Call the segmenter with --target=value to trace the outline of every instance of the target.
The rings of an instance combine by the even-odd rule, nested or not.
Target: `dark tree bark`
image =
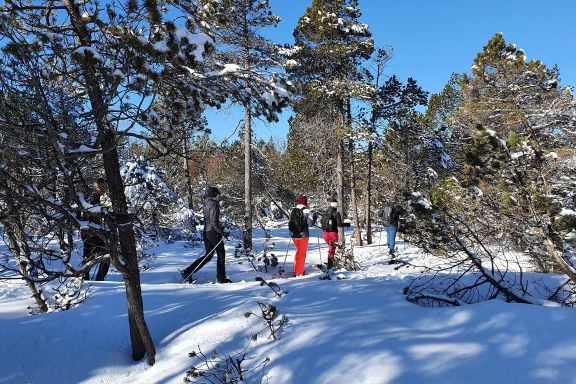
[[[114,218],[111,222],[113,233],[115,224],[118,232],[119,256],[112,245],[111,255],[114,266],[122,273],[126,289],[130,332],[132,344],[132,355],[135,360],[140,360],[147,354],[150,366],[155,363],[155,348],[144,317],[144,311],[142,299],[135,238],[132,222],[128,212],[127,203],[121,176],[116,134],[106,122],[107,106],[98,77],[95,71],[95,67],[88,58],[82,63],[82,69],[95,123],[98,133],[97,142],[101,145],[105,174],[107,179]],[[90,33],[82,19],[78,5],[70,0],[62,0],[70,17],[71,24],[78,39],[82,46],[91,46],[91,40]]]
[[[26,284],[32,293],[32,296],[41,311],[45,313],[48,311],[48,306],[46,302],[42,297],[41,292],[30,277],[28,266],[32,264],[30,250],[28,246],[22,226],[18,219],[12,218],[11,219],[3,220],[2,222],[8,247],[14,256],[15,256],[20,273],[25,277]]]
[[[356,172],[355,168],[354,145],[354,141],[351,136],[349,139],[349,151],[350,173],[351,195],[351,206],[353,213],[354,220],[356,225],[355,230],[355,235],[358,246],[362,246],[361,227],[358,212],[358,206],[356,194]],[[346,105],[346,118],[347,126],[351,131],[351,110],[350,99],[348,98]]]

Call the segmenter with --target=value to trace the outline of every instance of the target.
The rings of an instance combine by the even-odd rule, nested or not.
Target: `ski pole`
[[[208,256],[208,255],[212,254],[220,244],[221,243],[224,241],[224,237],[222,237],[218,243],[208,252],[201,258],[201,260],[194,269],[194,270],[187,275],[182,282],[184,283],[185,282],[198,270],[200,265],[202,265],[204,259],[205,260]]]
[[[291,242],[291,238],[290,236],[285,256],[282,269],[285,270],[285,265],[289,249],[289,247]]]
[[[320,263],[321,265],[323,264],[321,254],[321,249],[320,244],[319,237],[317,237],[318,247],[319,255],[320,259]]]
[[[255,272],[256,271],[258,270],[257,268],[251,259],[249,254],[247,253],[249,252],[245,252],[245,254],[248,260],[252,266]]]

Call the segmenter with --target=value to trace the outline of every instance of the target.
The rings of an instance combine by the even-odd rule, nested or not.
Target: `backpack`
[[[384,225],[386,226],[390,226],[391,225],[392,207],[388,205],[382,209],[382,213],[381,217]]]
[[[306,223],[306,219],[302,210],[298,208],[294,208],[291,213],[288,225],[289,229],[292,234],[298,234],[304,230]]]
[[[324,231],[331,232],[337,232],[338,230],[337,223],[337,219],[333,213],[334,212],[330,209],[330,210],[326,211],[322,218],[321,222],[321,226]]]

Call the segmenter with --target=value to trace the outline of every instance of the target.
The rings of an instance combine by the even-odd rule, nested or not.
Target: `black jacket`
[[[204,202],[203,208],[204,222],[204,232],[214,231],[220,235],[222,235],[223,231],[222,227],[220,224],[220,207],[218,202],[212,198],[208,197]]]
[[[382,216],[384,226],[393,227],[398,227],[400,217],[405,211],[400,205],[392,203],[393,204],[386,205],[382,208],[381,213],[381,218]],[[386,207],[390,207],[391,209],[390,217],[385,217],[384,211]]]
[[[309,228],[312,224],[312,220],[309,214],[303,212],[303,208],[295,207],[291,212],[290,218],[288,223],[290,234],[292,238],[305,238],[309,237]]]
[[[338,212],[336,207],[330,207],[325,213],[326,217],[334,221],[330,224],[332,225],[325,226],[324,223],[325,219],[322,220],[323,224],[322,226],[324,231],[329,232],[338,232],[338,228],[344,227],[343,226],[343,224],[340,213]]]

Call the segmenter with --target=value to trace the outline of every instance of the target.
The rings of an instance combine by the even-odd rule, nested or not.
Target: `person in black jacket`
[[[88,262],[96,257],[106,255],[108,252],[105,241],[98,233],[98,231],[90,228],[91,224],[98,229],[103,227],[102,213],[94,213],[87,211],[81,215],[81,219],[88,221],[89,225],[80,232],[83,243],[83,258],[84,262]],[[101,202],[101,196],[106,192],[107,188],[106,180],[103,178],[98,178],[93,184],[94,192],[87,201],[94,207],[100,206]],[[103,281],[108,273],[110,265],[110,261],[103,261],[99,263],[98,270],[95,277],[95,281]],[[90,268],[84,268],[84,280],[90,280]]]
[[[304,275],[307,250],[310,233],[309,232],[309,227],[312,221],[307,207],[307,198],[304,194],[297,197],[297,203],[296,207],[292,209],[288,225],[292,242],[293,242],[296,249],[296,253],[294,259],[294,272],[295,276],[300,276]]]
[[[404,209],[398,204],[397,199],[392,199],[392,201],[385,203],[380,213],[381,218],[383,222],[384,228],[387,233],[387,242],[389,250],[389,254],[391,257],[395,257],[395,239],[398,229],[400,216],[404,213]]]
[[[218,283],[230,283],[231,281],[226,277],[225,262],[225,251],[223,239],[229,237],[229,232],[224,231],[220,223],[220,209],[219,202],[221,198],[220,191],[215,187],[208,187],[206,197],[203,207],[204,223],[203,238],[205,246],[205,255],[197,259],[189,266],[180,272],[186,281],[190,282],[193,280],[191,275],[199,270],[212,259],[215,251],[217,255],[217,279]]]
[[[333,267],[333,260],[335,255],[336,249],[335,244],[339,241],[338,233],[338,229],[343,227],[343,224],[340,213],[337,211],[338,203],[335,198],[328,198],[329,207],[323,215],[321,221],[324,241],[328,244],[328,260],[327,267],[330,273]]]

